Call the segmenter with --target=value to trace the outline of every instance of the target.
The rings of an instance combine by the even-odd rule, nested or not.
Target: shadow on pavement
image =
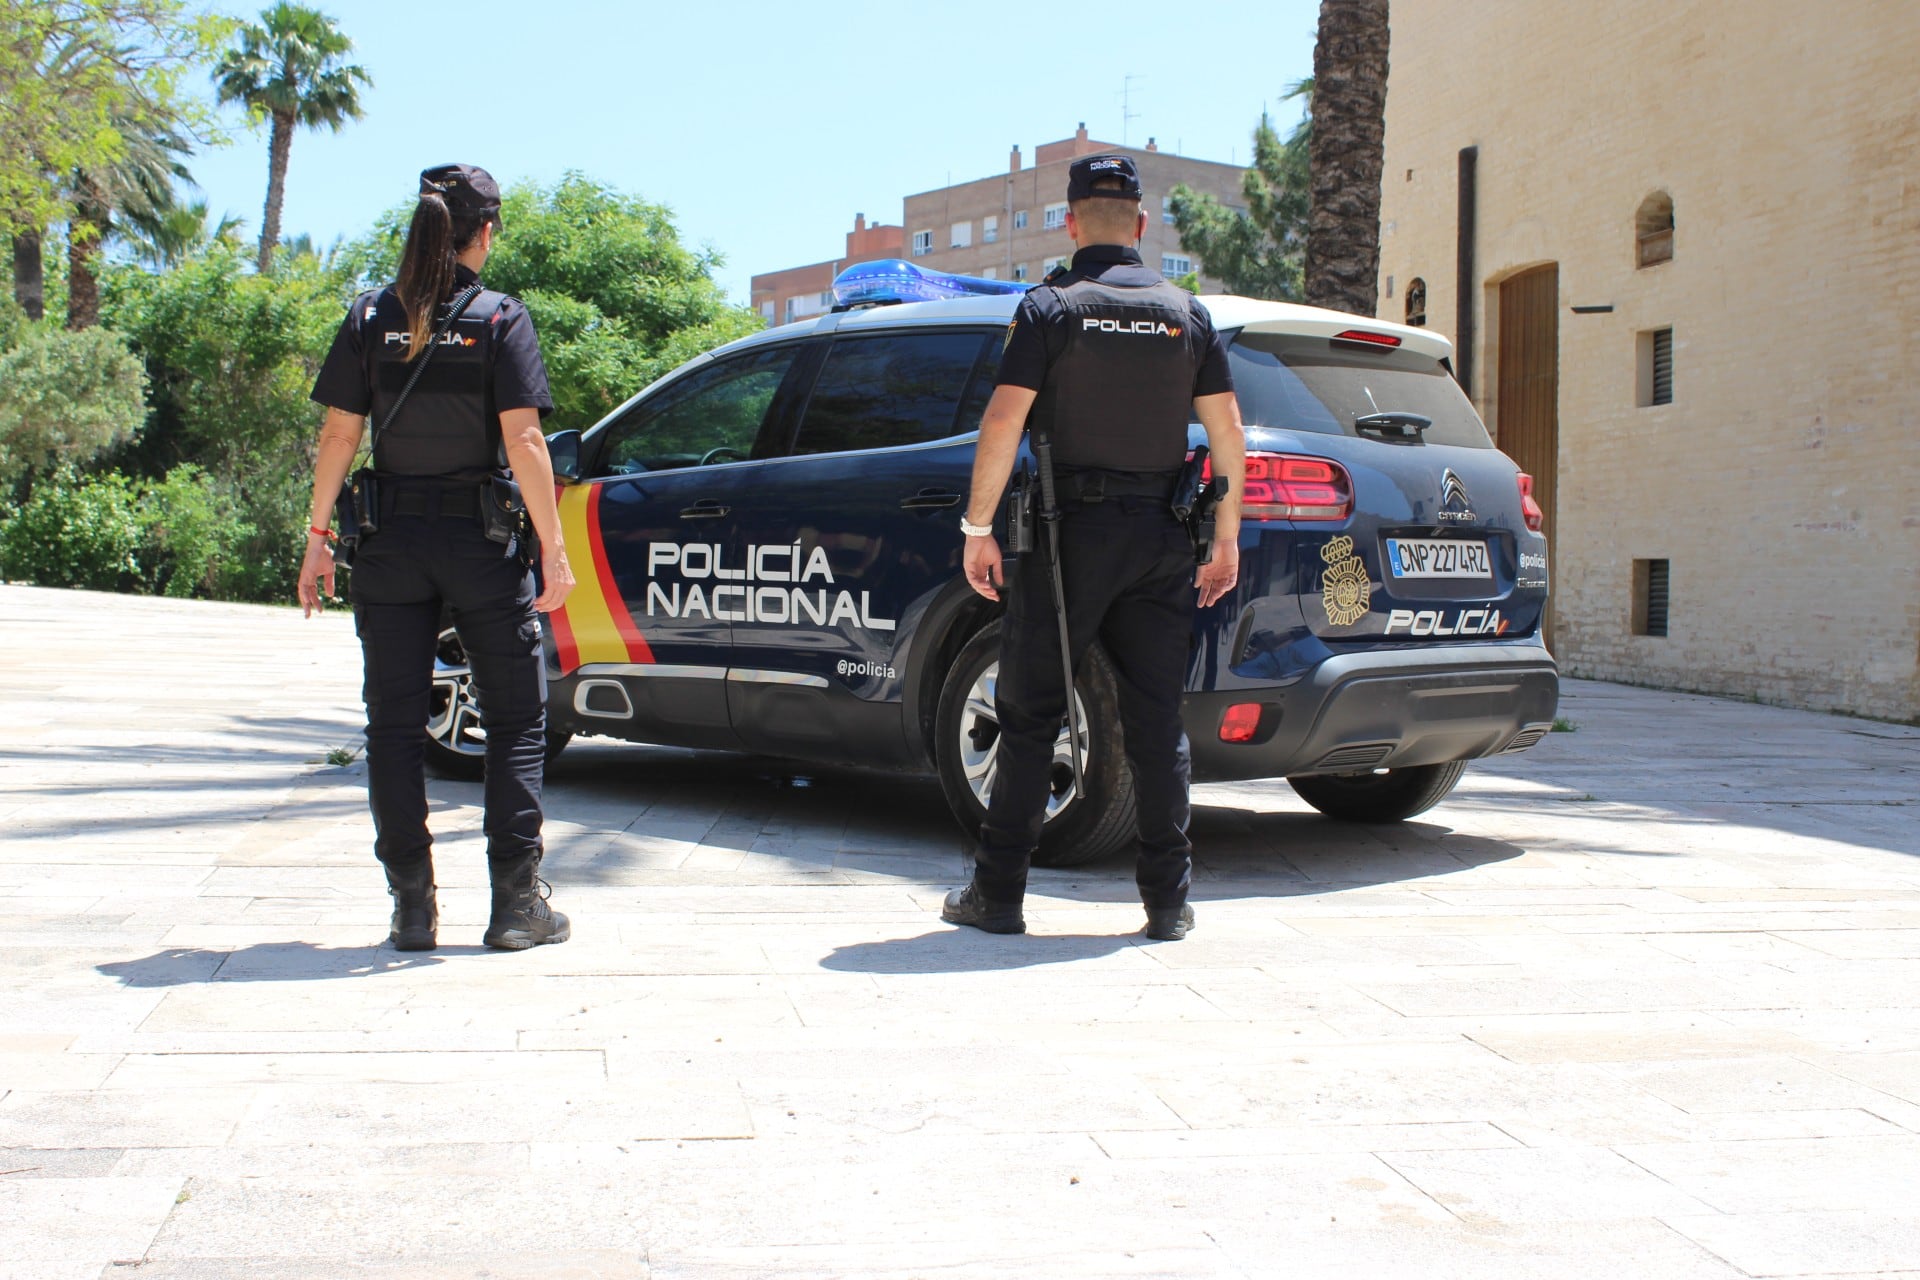
[[[838,947],[820,963],[822,968],[835,971],[880,974],[991,972],[1069,963],[1112,954],[1132,944],[1138,935],[989,935],[970,928],[943,925],[940,930],[911,938],[877,940]]]
[[[476,945],[443,945],[432,952],[400,953],[387,946],[328,947],[302,942],[251,945],[230,951],[195,948],[171,948],[143,958],[98,964],[96,970],[128,987],[153,988],[224,982],[267,982],[343,978],[362,978],[438,964],[453,956],[492,954],[488,948]]]

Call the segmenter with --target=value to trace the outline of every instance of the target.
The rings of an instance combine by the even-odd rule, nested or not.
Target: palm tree
[[[244,223],[229,213],[214,220],[205,200],[197,200],[165,210],[158,218],[132,221],[118,230],[135,264],[157,270],[166,270],[179,266],[182,262],[219,244],[230,243],[237,247],[237,233]]]
[[[1305,257],[1305,290],[1307,303],[1372,316],[1376,310],[1379,263],[1379,228],[1389,41],[1388,0],[1322,0],[1315,56],[1311,130],[1309,141],[1310,200]]]
[[[107,238],[129,226],[151,227],[164,220],[175,204],[173,180],[192,180],[181,158],[192,150],[189,140],[168,123],[149,117],[118,116],[113,122],[123,144],[119,157],[103,167],[76,172],[73,179],[68,258],[68,329],[80,330],[99,322],[98,280],[95,265]]]
[[[291,140],[296,127],[340,129],[346,121],[363,118],[358,89],[373,83],[363,67],[342,62],[354,44],[320,11],[283,1],[262,12],[262,22],[245,24],[237,34],[237,44],[224,55],[214,71],[218,101],[244,104],[256,120],[263,117],[271,120],[269,181],[257,259],[260,272],[271,270],[273,249],[280,241],[280,225]]]

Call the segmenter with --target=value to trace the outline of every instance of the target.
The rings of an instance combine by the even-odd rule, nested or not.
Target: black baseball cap
[[[487,171],[477,166],[462,164],[443,164],[422,170],[418,195],[440,194],[452,213],[473,216],[490,216],[498,214],[501,204],[498,185]]]
[[[1142,196],[1142,189],[1134,162],[1129,157],[1115,154],[1099,154],[1074,158],[1069,167],[1068,200],[1073,201],[1097,197],[1139,200]],[[1121,185],[1116,188],[1098,189],[1093,184],[1101,179],[1118,179]]]

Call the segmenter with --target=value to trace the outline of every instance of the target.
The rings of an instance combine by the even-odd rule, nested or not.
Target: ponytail
[[[490,216],[455,216],[439,192],[427,192],[420,196],[404,243],[395,289],[408,320],[406,360],[410,362],[426,350],[431,339],[437,307],[452,291],[457,254],[470,245],[482,226],[493,220]]]

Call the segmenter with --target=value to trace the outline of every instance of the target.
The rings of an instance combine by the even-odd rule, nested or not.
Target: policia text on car
[[[552,469],[539,421],[553,404],[530,317],[517,299],[480,288],[478,275],[501,228],[499,189],[489,174],[473,165],[443,165],[424,171],[395,284],[355,298],[316,381],[311,398],[329,408],[318,446],[308,542],[299,582],[300,601],[310,615],[335,588],[329,517],[372,417],[371,469],[355,476],[360,520],[349,586],[365,667],[369,791],[379,857],[395,900],[391,939],[403,951],[436,946],[437,915],[423,756],[442,610],[450,615],[469,660],[486,727],[485,829],[493,894],[485,944],[510,950],[567,940],[568,918],[549,909],[537,871],[543,850],[541,797],[545,747],[545,683],[537,612],[559,608],[573,585],[556,511]],[[537,590],[527,523],[539,541]]]
[[[1036,456],[1052,455],[1057,534],[1015,563],[1009,583],[996,701],[1000,727],[996,777],[979,837],[973,881],[947,896],[942,918],[993,932],[1023,932],[1027,871],[1050,797],[1079,771],[1056,768],[1057,742],[1068,707],[1060,639],[1075,663],[1097,639],[1117,671],[1120,715],[1137,797],[1139,850],[1136,876],[1152,938],[1177,941],[1190,929],[1189,751],[1180,716],[1195,604],[1211,607],[1237,583],[1239,506],[1244,470],[1244,440],[1224,347],[1204,306],[1145,266],[1134,247],[1146,226],[1137,171],[1126,156],[1094,154],[1070,165],[1067,226],[1077,248],[1071,264],[1025,295],[1009,330],[993,395],[983,418],[964,533],[966,578],[983,597],[1001,599],[1002,554],[991,527],[1025,428],[1034,431]],[[1186,524],[1170,510],[1185,458],[1192,414],[1204,425],[1221,488],[1212,553],[1198,569]],[[1056,564],[1038,563],[1051,543],[1059,552]],[[1084,746],[1069,739],[1070,761]]]

